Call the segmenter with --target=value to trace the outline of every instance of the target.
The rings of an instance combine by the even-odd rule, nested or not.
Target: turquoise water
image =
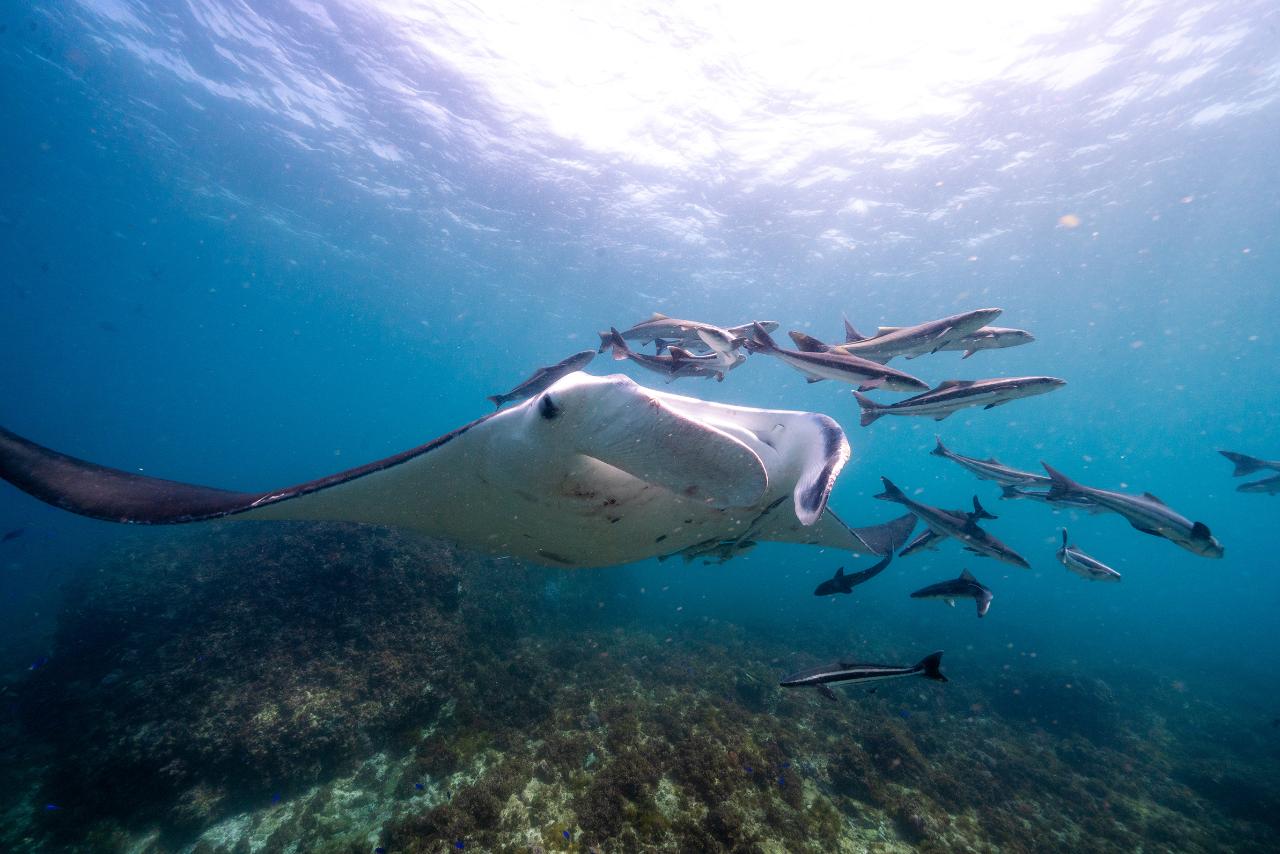
[[[930,382],[1043,373],[1068,380],[1059,392],[941,421],[887,418],[863,429],[847,385],[807,383],[789,367],[758,354],[722,382],[662,380],[602,355],[588,369],[723,403],[827,413],[843,426],[853,451],[829,504],[850,525],[890,520],[899,508],[873,499],[883,475],[937,507],[964,507],[975,492],[998,518],[986,527],[1032,562],[1029,572],[969,556],[953,545],[901,561],[850,597],[814,598],[811,589],[841,565],[852,572],[874,561],[800,546],[765,544],[721,567],[653,561],[602,571],[610,598],[603,625],[677,636],[696,662],[700,624],[730,624],[771,650],[803,666],[856,651],[875,660],[944,649],[951,684],[992,685],[999,674],[1068,671],[1186,699],[1160,706],[1171,724],[1244,736],[1263,799],[1276,800],[1276,653],[1275,497],[1239,493],[1220,448],[1277,459],[1280,174],[1273,153],[1280,114],[1280,17],[1271,3],[1086,3],[1031,11],[1000,3],[976,9],[808,10],[777,18],[732,6],[679,11],[393,4],[147,4],[89,0],[0,11],[0,241],[6,266],[0,290],[0,425],[71,455],[158,477],[256,491],[309,480],[417,445],[490,411],[485,397],[655,311],[727,325],[762,319],[837,340],[843,313],[863,332],[991,305],[1037,340],[1024,348],[893,362]],[[167,543],[174,531],[125,529],[65,513],[0,487],[0,531],[22,530],[0,548],[0,669],[15,692],[40,658],[54,659],[63,585],[126,550]],[[1039,503],[998,501],[999,489],[928,453],[938,432],[954,451],[1034,470],[1042,458],[1089,485],[1154,494],[1211,529],[1227,548],[1223,561],[1204,560],[1106,515],[1055,514]],[[996,593],[987,619],[906,594],[967,567]],[[1120,585],[1094,585],[1066,572],[1053,557],[1064,524],[1082,547],[1123,573]],[[540,636],[575,632],[575,616],[543,617]],[[40,783],[32,769],[14,790]]]

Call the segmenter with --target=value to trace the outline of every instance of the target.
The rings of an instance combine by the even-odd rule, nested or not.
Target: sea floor
[[[664,623],[620,614],[609,574],[526,568],[380,529],[350,525],[241,525],[127,546],[70,585],[48,664],[7,683],[0,799],[0,846],[6,850],[158,852],[734,851],[755,852],[1275,851],[1280,832],[1280,754],[1274,732],[1203,699],[1189,699],[1140,671],[1107,680],[1052,668],[938,685],[920,679],[845,693],[834,703],[811,691],[776,688],[777,675],[797,660],[786,638],[710,617]]]

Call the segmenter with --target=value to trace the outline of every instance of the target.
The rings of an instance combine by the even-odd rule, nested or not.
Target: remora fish
[[[734,353],[746,340],[746,336],[735,336],[727,330],[707,323],[677,319],[655,312],[651,317],[618,334],[626,340],[638,340],[645,344],[658,338],[676,338],[682,340],[691,337],[701,341],[707,347],[730,362]],[[602,352],[612,344],[612,334],[615,330],[608,333],[600,332],[601,343],[598,352]]]
[[[10,542],[17,539],[23,535],[26,529],[20,527],[6,532],[3,536],[0,536],[0,543]]]
[[[810,383],[826,379],[852,383],[863,389],[880,388],[897,391],[911,391],[928,388],[924,382],[910,375],[876,362],[855,356],[832,353],[809,353],[779,348],[763,327],[755,326],[752,343],[748,348],[774,356],[804,374]]]
[[[1003,486],[1001,499],[1029,499],[1045,503],[1054,507],[1081,510],[1094,514],[1105,512],[1103,508],[1090,498],[1082,495],[1064,495],[1053,497],[1049,492],[1030,489],[1011,484]]]
[[[900,503],[916,515],[930,530],[943,537],[953,537],[961,541],[966,549],[974,553],[1024,568],[1030,568],[1027,561],[1003,543],[978,526],[976,515],[958,514],[919,503],[910,498],[899,488],[886,478],[881,477],[885,491],[875,496],[879,499]],[[980,505],[975,497],[975,510],[981,510]]]
[[[960,409],[976,406],[990,409],[1016,399],[1046,393],[1065,385],[1065,381],[1057,378],[1038,376],[1033,377],[999,378],[969,381],[947,380],[935,388],[910,398],[888,405],[878,404],[855,391],[861,410],[860,424],[865,427],[884,415],[925,416],[941,421]]]
[[[943,443],[939,436],[935,436],[937,446],[929,454],[952,460],[981,479],[994,481],[1001,485],[1046,485],[1051,481],[1048,477],[1015,469],[1002,464],[992,456],[984,461],[951,452]]]
[[[654,338],[657,353],[661,353],[673,344],[684,348],[696,354],[701,355],[713,352],[697,335],[693,334],[678,338]],[[753,323],[758,323],[770,333],[774,332],[779,326],[778,321],[755,321],[731,327],[726,327],[725,331],[735,338],[753,339]]]
[[[1193,522],[1179,514],[1150,492],[1137,496],[1085,486],[1076,482],[1042,462],[1052,481],[1048,496],[1051,500],[1067,496],[1083,496],[1091,499],[1102,508],[1123,516],[1135,529],[1164,538],[1189,551],[1202,557],[1221,558],[1224,552],[1223,546],[1213,537],[1208,527],[1203,522]]]
[[[583,350],[551,366],[539,368],[534,374],[507,393],[487,397],[499,409],[508,402],[526,399],[544,391],[554,383],[568,374],[581,370],[594,359],[597,351]]]
[[[1265,469],[1280,471],[1280,461],[1266,460],[1238,453],[1227,451],[1219,451],[1222,455],[1235,464],[1232,477],[1238,477],[1246,475]],[[1239,485],[1237,491],[1249,493],[1280,494],[1280,474],[1259,480]]]
[[[937,544],[946,538],[926,526],[925,530],[905,546],[899,553],[898,557],[906,557],[918,551],[925,550],[936,550]],[[975,521],[981,519],[997,519],[998,517],[986,511],[981,505],[978,499],[975,495],[973,501],[974,510],[970,512],[960,510],[946,511],[958,517],[963,516]]]
[[[1248,493],[1276,494],[1280,494],[1280,474],[1259,480],[1241,484],[1237,487],[1237,491]]]
[[[961,359],[966,359],[981,350],[1000,349],[1031,343],[1035,340],[1031,333],[1020,329],[989,326],[983,326],[977,330],[947,344],[939,349],[946,351],[965,351]],[[877,337],[899,331],[902,327],[882,326],[878,328]]]
[[[814,596],[825,596],[839,593],[850,594],[854,586],[867,582],[888,567],[894,555],[890,552],[879,562],[868,569],[846,575],[842,566],[838,569],[833,577],[822,582],[814,591]]]
[[[635,352],[627,346],[620,333],[611,328],[610,334],[613,358],[617,360],[629,359],[642,367],[659,374],[669,383],[675,379],[685,377],[695,377],[714,378],[718,381],[723,381],[726,372],[743,363],[747,357],[737,353],[730,365],[725,365],[718,354],[703,356],[694,356],[678,348],[673,348],[670,355],[658,356]]]
[[[958,578],[929,585],[910,594],[910,598],[935,598],[944,600],[954,608],[956,599],[963,598],[971,598],[975,600],[978,618],[983,618],[988,611],[993,597],[992,592],[978,581],[966,568]]]
[[[1219,452],[1236,466],[1231,476],[1238,477],[1247,475],[1263,469],[1268,469],[1280,471],[1280,460],[1266,460],[1230,451],[1220,450]]]
[[[807,340],[830,351],[858,356],[880,362],[886,362],[900,355],[912,360],[917,356],[937,352],[979,329],[1002,312],[1000,308],[989,308],[966,312],[908,327],[901,327],[872,338],[864,338],[839,345],[828,345],[804,335]],[[857,334],[846,321],[846,339]],[[798,338],[797,343],[803,351],[804,346]]]
[[[1062,545],[1057,552],[1057,558],[1067,569],[1089,580],[1110,581],[1121,581],[1121,574],[1080,550],[1076,547],[1069,544],[1068,533],[1065,527],[1062,532]]]
[[[940,662],[943,652],[937,651],[925,657],[913,666],[902,666],[848,662],[838,662],[789,674],[780,681],[780,687],[816,687],[830,699],[835,699],[835,695],[827,686],[832,683],[855,682],[862,684],[872,684],[889,680],[919,675],[932,680],[942,682],[949,681],[940,671]]]

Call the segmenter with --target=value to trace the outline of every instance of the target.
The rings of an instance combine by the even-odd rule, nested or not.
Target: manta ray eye
[[[544,394],[540,399],[538,405],[538,411],[542,418],[549,420],[556,418],[561,413],[561,407],[554,402],[550,395]]]

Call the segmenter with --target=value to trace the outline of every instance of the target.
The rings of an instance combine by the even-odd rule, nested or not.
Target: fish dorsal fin
[[[1149,492],[1144,492],[1143,496],[1149,500],[1153,501],[1159,504],[1167,506],[1164,501],[1157,496]]]
[[[959,577],[960,580],[974,583],[978,583],[976,578],[968,569],[963,569]]]
[[[1192,539],[1196,540],[1207,541],[1213,539],[1210,530],[1203,522],[1194,522],[1191,534]]]
[[[658,312],[654,312],[647,320],[652,321],[665,320],[670,318],[666,315]]]
[[[845,336],[845,343],[855,343],[860,341],[867,340],[867,337],[858,332],[852,325],[845,315],[843,321]]]
[[[840,579],[844,577],[844,571],[843,566],[837,569],[835,574],[835,578]]]
[[[939,390],[953,388],[969,386],[973,385],[975,381],[969,380],[945,380],[937,386],[935,390]]]
[[[995,465],[1003,465],[998,459],[993,456],[989,456],[984,462]]]

